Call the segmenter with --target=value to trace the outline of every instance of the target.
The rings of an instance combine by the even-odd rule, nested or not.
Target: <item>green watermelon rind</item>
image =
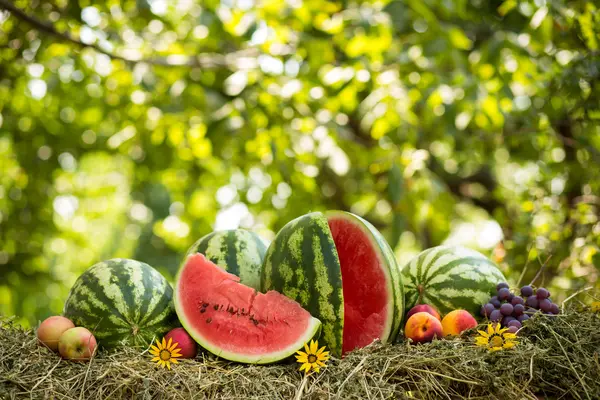
[[[189,254],[185,259],[176,277],[175,290],[175,309],[182,325],[193,339],[202,347],[215,355],[231,361],[243,363],[256,364],[269,364],[283,360],[293,355],[306,343],[313,339],[318,337],[321,331],[321,322],[316,318],[310,316],[310,321],[303,335],[299,337],[297,341],[280,351],[264,355],[250,356],[224,350],[215,345],[211,344],[201,333],[194,329],[178,300],[178,284]]]
[[[166,278],[149,265],[138,261],[126,259],[112,259],[95,264],[86,270],[75,282],[65,303],[63,315],[72,320],[76,326],[83,326],[92,332],[102,347],[109,348],[124,346],[146,348],[156,339],[161,337],[179,324],[173,302],[173,290]]]
[[[429,304],[437,308],[442,315],[457,309],[464,309],[475,316],[479,314],[481,305],[486,303],[493,294],[499,282],[505,282],[506,278],[494,263],[482,254],[474,250],[459,246],[438,246],[423,251],[416,256],[403,267],[402,271],[405,293],[406,309],[409,310],[417,304]],[[419,296],[419,284],[423,289]]]
[[[267,247],[258,235],[253,232],[241,229],[216,231],[204,236],[194,243],[187,252],[186,256],[196,253],[204,254],[208,259],[228,272],[240,277],[240,282],[245,285],[260,291],[261,271]]]
[[[319,319],[322,324],[321,343],[329,348],[331,355],[340,356],[342,351],[344,305],[340,263],[326,217],[321,212],[314,212],[299,217],[289,222],[280,230],[267,250],[261,277],[261,291],[275,290],[296,301],[312,315]]]
[[[362,232],[371,238],[371,242],[377,245],[373,247],[380,250],[378,253],[380,264],[385,266],[384,271],[386,275],[387,286],[389,293],[392,293],[392,301],[389,308],[388,319],[391,323],[384,329],[389,332],[388,336],[380,339],[383,344],[389,341],[395,341],[401,328],[402,321],[404,316],[404,301],[405,303],[404,289],[401,272],[392,249],[381,233],[371,223],[357,215],[343,211],[329,211],[325,213],[326,218],[333,217],[342,218],[359,226]]]

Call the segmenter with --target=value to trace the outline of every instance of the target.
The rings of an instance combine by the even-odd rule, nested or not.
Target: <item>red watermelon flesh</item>
[[[199,252],[187,258],[178,275],[175,291],[175,308],[182,324],[188,332],[200,345],[218,356],[234,361],[253,363],[268,363],[278,361],[292,355],[314,336],[320,328],[320,321],[314,318],[297,303],[275,291],[270,291],[265,294],[260,293],[249,287],[239,283],[239,277],[228,273],[207,259]]]
[[[351,222],[347,217],[341,216],[328,216],[328,223],[338,254],[341,269],[344,304],[344,324],[342,353],[346,353],[357,348],[361,348],[370,344],[376,339],[386,340],[389,335],[391,322],[393,318],[393,296],[388,285],[389,278],[386,273],[386,268],[375,249],[368,234],[356,224]]]

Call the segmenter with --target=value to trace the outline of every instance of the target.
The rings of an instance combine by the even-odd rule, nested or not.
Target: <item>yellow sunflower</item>
[[[164,337],[162,341],[156,340],[157,344],[156,346],[152,345],[151,346],[150,354],[154,356],[151,361],[156,362],[160,366],[168,368],[170,371],[171,367],[171,363],[177,363],[177,357],[181,357],[180,348],[177,348],[178,344],[177,342],[173,343],[170,337],[167,343]]]
[[[318,348],[318,341],[312,340],[310,344],[306,343],[304,346],[305,352],[298,350],[296,356],[297,362],[302,364],[300,368],[300,372],[304,370],[307,375],[311,370],[311,369],[318,373],[321,367],[325,367],[325,363],[330,359],[329,351],[325,351],[325,346]]]
[[[508,328],[501,328],[500,324],[496,322],[495,326],[490,323],[487,328],[487,332],[480,330],[478,332],[480,336],[476,337],[476,345],[487,347],[491,351],[496,351],[511,348],[518,344],[516,340],[516,334],[507,332]]]

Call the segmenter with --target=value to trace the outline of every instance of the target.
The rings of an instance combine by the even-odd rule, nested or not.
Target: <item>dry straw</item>
[[[567,310],[567,314],[559,317],[537,317],[528,323],[516,349],[491,353],[475,346],[471,335],[461,339],[436,341],[431,344],[414,346],[403,343],[391,346],[375,345],[351,354],[342,360],[331,359],[323,373],[310,375],[305,381],[295,362],[270,366],[250,366],[222,361],[206,353],[200,354],[196,360],[183,360],[170,371],[156,368],[149,355],[125,349],[109,353],[101,352],[89,363],[77,363],[65,361],[36,343],[34,332],[15,326],[10,319],[0,320],[0,398],[67,399],[192,399],[215,398],[242,399],[362,399],[526,399],[531,398],[600,399],[600,315],[586,311],[578,312]]]

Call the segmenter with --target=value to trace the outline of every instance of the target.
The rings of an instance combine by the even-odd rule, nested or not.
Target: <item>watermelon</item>
[[[175,308],[182,324],[191,337],[204,348],[216,355],[232,361],[261,364],[276,362],[292,355],[319,332],[321,322],[313,317],[297,303],[274,291],[263,294],[240,283],[240,278],[223,270],[201,254],[197,253],[187,257],[177,276],[175,291]]]
[[[482,254],[477,251],[457,246],[439,246],[425,250],[412,259],[402,270],[403,280],[405,286],[407,310],[418,304],[429,304],[436,307],[442,315],[457,309],[465,309],[473,315],[478,315],[482,304],[486,303],[494,293],[497,283],[507,281],[502,273],[495,264]]]
[[[300,217],[286,224],[279,232],[267,251],[261,279],[262,290],[276,290],[297,301],[313,315],[323,322],[322,340],[334,355],[342,355],[354,349],[364,347],[379,338],[383,343],[394,340],[398,332],[404,312],[404,296],[400,272],[391,249],[380,233],[367,221],[350,213],[339,211],[331,211],[324,213],[315,212]]]
[[[179,325],[173,302],[173,289],[161,274],[149,265],[138,261],[126,259],[113,259],[95,264],[84,272],[76,281],[69,294],[64,307],[64,316],[72,320],[76,326],[85,327],[93,333],[101,346],[108,348],[119,346],[147,347],[156,338],[161,337],[173,328]]]
[[[260,290],[260,278],[262,265],[266,251],[266,246],[258,235],[250,231],[239,229],[213,232],[201,238],[191,246],[186,255],[197,253],[203,254],[214,263],[231,273],[240,277],[240,282],[257,290]]]

